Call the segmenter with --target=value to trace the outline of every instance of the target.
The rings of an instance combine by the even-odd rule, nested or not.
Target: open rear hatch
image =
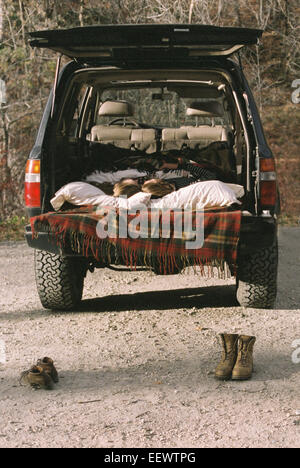
[[[51,49],[81,62],[93,63],[97,60],[101,61],[109,59],[121,60],[132,59],[140,57],[146,60],[152,56],[163,59],[184,59],[202,57],[229,56],[246,45],[252,45],[257,43],[262,34],[263,30],[243,28],[219,27],[204,25],[168,25],[152,24],[150,25],[107,25],[83,27],[61,30],[50,30],[30,32],[31,46]]]

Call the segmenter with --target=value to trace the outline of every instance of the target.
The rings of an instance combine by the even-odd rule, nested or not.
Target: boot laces
[[[243,344],[240,350],[241,356],[241,362],[243,366],[248,365],[250,354],[249,348],[247,343],[243,343]]]
[[[227,361],[231,359],[233,354],[234,354],[234,348],[231,348],[233,349],[226,350],[224,354],[224,361]]]
[[[248,359],[248,355],[247,350],[241,350],[241,359],[242,365],[247,365]]]
[[[20,376],[19,380],[19,384],[22,385],[22,383],[27,376],[29,375],[30,371],[31,370],[25,370],[27,371],[23,371]]]

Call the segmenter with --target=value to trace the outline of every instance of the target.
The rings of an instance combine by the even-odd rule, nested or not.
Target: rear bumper
[[[244,254],[254,252],[272,245],[277,235],[277,223],[275,217],[256,217],[249,214],[243,214],[242,217],[239,245],[239,253]],[[29,247],[40,250],[44,250],[56,254],[63,256],[78,256],[67,244],[62,248],[57,245],[54,238],[46,232],[38,232],[33,237],[30,224],[25,229],[25,237]]]
[[[60,255],[63,255],[63,252],[61,248],[55,244],[47,232],[39,232],[37,233],[33,236],[30,224],[25,227],[25,238],[29,247],[39,250],[43,250],[52,253]]]
[[[263,249],[272,245],[277,237],[277,221],[275,217],[269,216],[262,216],[242,215],[241,230],[239,244],[239,253],[243,254],[257,251]]]

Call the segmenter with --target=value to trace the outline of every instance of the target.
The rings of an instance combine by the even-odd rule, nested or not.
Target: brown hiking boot
[[[232,380],[247,380],[251,378],[253,370],[253,349],[256,338],[253,336],[241,335],[239,338],[238,350],[238,354],[236,362],[232,372]]]
[[[238,350],[238,346],[237,346],[239,335],[237,334],[220,334],[221,339],[223,347],[223,352],[221,361],[218,365],[215,372],[215,377],[220,380],[226,380],[230,379],[232,374],[232,370],[234,367],[236,362]]]
[[[25,384],[29,384],[32,387],[36,389],[44,388],[49,390],[53,388],[53,382],[51,377],[44,371],[42,367],[38,366],[32,366],[29,370],[22,372],[20,379],[20,383],[21,385],[23,381]]]
[[[59,380],[57,371],[54,365],[54,363],[52,359],[48,357],[44,357],[43,359],[39,359],[37,362],[37,366],[41,367],[52,379],[56,384]]]

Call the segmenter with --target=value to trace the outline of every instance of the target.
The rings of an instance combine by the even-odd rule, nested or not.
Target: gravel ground
[[[53,313],[42,308],[36,292],[33,268],[33,251],[21,243],[0,243],[0,346],[1,361],[5,344],[6,362],[0,365],[0,447],[142,447],[146,448],[227,447],[300,447],[300,363],[296,363],[300,350],[296,350],[295,340],[300,340],[299,313],[300,296],[299,281],[300,274],[299,257],[300,228],[280,228],[280,263],[278,300],[274,310],[245,309],[235,305],[233,280],[206,279],[194,273],[161,277],[146,271],[118,272],[107,269],[88,274],[81,310],[75,313]],[[252,380],[243,382],[219,382],[214,379],[214,369],[219,360],[221,349],[217,334],[223,331],[255,335],[257,339],[254,351],[255,371]],[[61,379],[53,391],[36,390],[18,385],[20,372],[30,367],[38,357],[53,357]]]

